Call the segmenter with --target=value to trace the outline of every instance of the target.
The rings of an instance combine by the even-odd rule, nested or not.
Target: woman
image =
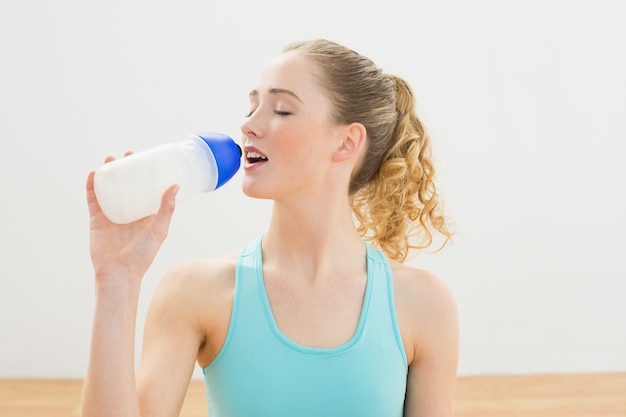
[[[319,40],[290,45],[267,65],[250,96],[250,114],[242,126],[244,158],[243,192],[249,196],[274,200],[270,224],[263,236],[245,245],[241,251],[221,259],[189,261],[175,267],[164,276],[155,293],[146,320],[142,361],[136,374],[133,360],[136,313],[141,280],[165,238],[174,208],[176,185],[165,191],[158,214],[128,225],[113,225],[102,214],[93,191],[93,172],[87,181],[92,259],[96,277],[96,303],[90,360],[83,396],[83,416],[178,416],[196,361],[204,370],[210,417],[253,416],[452,416],[458,349],[458,329],[455,303],[449,290],[428,272],[404,265],[409,249],[430,246],[432,229],[449,238],[434,186],[429,139],[415,113],[413,93],[403,79],[387,75],[366,58],[333,42]]]

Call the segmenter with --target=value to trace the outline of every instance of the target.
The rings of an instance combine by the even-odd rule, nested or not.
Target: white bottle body
[[[104,213],[111,221],[120,224],[129,223],[157,212],[160,206],[162,196],[165,190],[176,183],[180,188],[176,202],[181,202],[200,192],[211,191],[216,188],[218,180],[218,170],[215,158],[209,146],[198,136],[192,136],[180,142],[164,144],[105,164],[97,170],[94,180],[94,188],[98,202]]]

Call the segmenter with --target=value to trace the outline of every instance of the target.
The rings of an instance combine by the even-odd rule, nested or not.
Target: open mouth
[[[249,163],[255,163],[264,162],[268,161],[267,157],[257,152],[253,151],[249,151],[246,155],[246,158]]]

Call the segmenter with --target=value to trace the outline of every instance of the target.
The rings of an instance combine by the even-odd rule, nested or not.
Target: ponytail
[[[352,196],[353,209],[358,222],[359,232],[375,242],[390,258],[401,262],[406,260],[410,249],[425,249],[433,243],[432,229],[446,237],[441,247],[447,243],[451,236],[441,211],[441,205],[434,182],[435,172],[432,160],[430,139],[421,121],[415,111],[415,99],[410,86],[400,77],[389,75],[395,91],[397,118],[390,143],[380,163],[377,174],[367,184]]]

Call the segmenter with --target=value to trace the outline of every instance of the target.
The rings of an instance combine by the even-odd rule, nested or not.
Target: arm
[[[404,415],[406,417],[453,417],[459,345],[459,332],[456,302],[449,289],[433,276],[424,271],[418,271],[417,275],[413,272],[401,282],[405,288],[403,293],[396,292],[399,299],[401,325],[409,359],[409,370]]]
[[[177,267],[163,277],[153,297],[146,320],[141,363],[137,375],[137,384],[139,403],[143,415],[153,417],[170,417],[179,415],[199,352],[205,343],[206,332],[202,318],[213,317],[211,309],[207,304],[210,300],[210,291],[206,283],[207,273],[213,273],[205,268],[196,268],[197,263],[187,263]]]
[[[127,225],[117,225],[109,222],[103,214],[96,200],[93,185],[94,173],[90,172],[87,181],[87,200],[90,217],[90,248],[95,277],[96,297],[89,364],[83,392],[82,416],[123,416],[128,417],[141,415],[135,376],[134,357],[136,316],[141,280],[167,235],[170,220],[173,213],[177,187],[172,187],[164,194],[159,212],[155,215]],[[186,390],[185,385],[177,391]]]

